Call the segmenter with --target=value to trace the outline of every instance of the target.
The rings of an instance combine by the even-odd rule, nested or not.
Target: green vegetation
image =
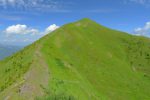
[[[150,45],[150,40],[149,38],[134,36],[118,31],[107,28],[96,23],[88,19],[83,19],[79,21],[65,25],[53,32],[47,35],[28,47],[12,56],[4,60],[0,64],[0,84],[1,90],[0,95],[0,99],[11,98],[14,100],[24,100],[28,99],[45,100],[149,100],[150,98]],[[30,71],[33,73],[29,80],[23,77]],[[26,88],[34,92],[31,96],[26,92]],[[30,83],[29,88],[23,87],[26,83]],[[45,78],[45,84],[40,83],[42,78]],[[40,74],[34,74],[36,70]],[[44,71],[49,74],[43,75]],[[34,86],[40,88],[41,89],[34,88]],[[14,85],[20,83],[21,80],[21,84],[17,85]],[[47,70],[41,70],[47,68]],[[15,86],[15,88],[9,88]],[[37,94],[40,92],[42,94]]]
[[[4,60],[0,62],[0,92],[1,92],[9,86],[11,85],[26,72],[27,72],[28,69],[32,62],[32,55],[33,51],[31,49],[27,49],[30,47],[28,47],[18,53],[12,56],[11,56]]]

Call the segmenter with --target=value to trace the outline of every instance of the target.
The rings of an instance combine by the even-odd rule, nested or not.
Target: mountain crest
[[[40,39],[22,50],[0,62],[0,100],[55,100],[109,100],[135,100],[139,99],[147,100],[150,96],[150,72],[150,62],[150,40],[146,38],[133,36],[128,34],[110,29],[100,25],[93,21],[87,18],[85,18],[76,22],[65,25],[56,30]]]

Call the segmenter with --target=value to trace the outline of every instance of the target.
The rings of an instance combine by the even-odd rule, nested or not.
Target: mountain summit
[[[108,28],[98,24],[90,19],[85,18],[79,21],[67,24],[63,26],[51,33],[45,36],[34,43],[26,47],[22,50],[0,62],[0,100],[65,100],[150,100],[150,45],[150,40],[149,38],[133,36],[126,33],[114,30]]]

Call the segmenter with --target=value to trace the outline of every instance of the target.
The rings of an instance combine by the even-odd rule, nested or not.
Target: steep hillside
[[[132,36],[128,34],[110,29],[100,25],[86,18],[79,21],[65,25],[53,32],[47,35],[31,45],[27,47],[23,50],[8,58],[0,62],[0,88],[1,90],[0,95],[0,99],[9,100],[34,100],[32,99],[41,100],[149,100],[150,98],[150,44],[150,38]]]
[[[7,45],[5,46],[0,44],[0,60],[11,55],[16,52],[20,50],[22,47],[16,46]]]

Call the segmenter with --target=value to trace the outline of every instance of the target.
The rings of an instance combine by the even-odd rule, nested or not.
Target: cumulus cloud
[[[135,29],[134,32],[136,35],[150,35],[150,22],[148,22],[143,26],[145,27],[140,27]]]
[[[51,25],[50,26],[46,28],[45,33],[48,33],[53,31],[59,28],[60,27],[55,24],[53,24]]]
[[[37,34],[40,32],[36,29],[30,28],[26,25],[16,24],[18,25],[14,25],[7,27],[5,31],[4,31],[7,35],[18,34]]]
[[[3,36],[4,38],[0,40],[0,42],[15,43],[19,44],[21,43],[25,44],[24,43],[26,44],[31,43],[35,41],[45,35],[59,28],[60,27],[55,24],[50,25],[42,30],[42,31],[37,28],[32,28],[24,24],[15,24],[17,25],[13,25],[6,27],[6,29],[0,32],[4,33],[3,34]]]
[[[16,24],[18,25],[12,25],[8,27],[4,30],[4,34],[5,32],[7,36],[14,35],[27,35],[25,34],[36,35],[47,34],[57,29],[58,28],[60,27],[55,24],[53,24],[47,27],[44,31],[44,32],[37,30],[39,29],[31,28],[26,25]]]

